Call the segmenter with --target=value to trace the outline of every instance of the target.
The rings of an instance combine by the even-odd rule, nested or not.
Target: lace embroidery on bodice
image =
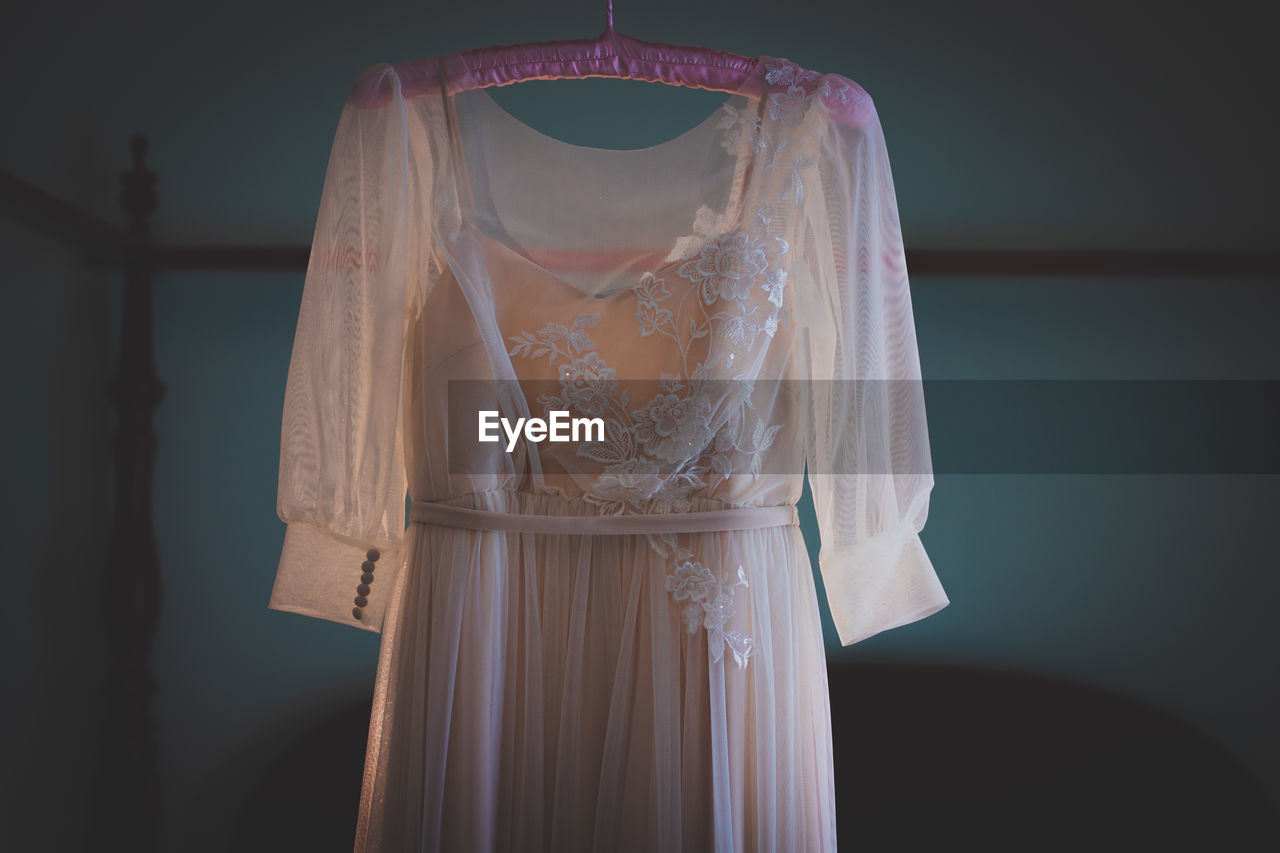
[[[542,407],[605,421],[604,439],[579,444],[574,452],[583,462],[597,464],[582,498],[609,514],[687,512],[694,494],[735,473],[759,477],[763,457],[781,426],[761,419],[750,400],[751,384],[772,339],[791,320],[785,295],[792,248],[776,231],[774,220],[787,204],[799,210],[804,192],[804,171],[814,165],[813,157],[800,153],[792,135],[776,127],[800,126],[815,97],[834,94],[830,79],[781,60],[766,60],[768,123],[752,113],[726,105],[718,128],[725,131],[721,143],[727,150],[755,152],[764,171],[790,164],[786,179],[774,179],[775,198],[762,200],[746,223],[722,233],[723,216],[704,204],[697,212],[691,234],[679,240],[668,260],[684,262],[666,268],[663,276],[645,272],[630,289],[637,337],[666,336],[679,356],[679,373],[663,373],[656,392],[648,400],[632,401],[617,380],[617,370],[602,357],[590,333],[601,314],[585,312],[509,337],[509,357],[557,361],[558,392],[537,397]],[[673,566],[664,584],[690,632],[706,629],[713,661],[719,662],[728,646],[738,667],[746,667],[753,638],[726,626],[735,613],[734,589],[749,584],[743,567],[717,576],[672,534],[649,535],[650,544]]]

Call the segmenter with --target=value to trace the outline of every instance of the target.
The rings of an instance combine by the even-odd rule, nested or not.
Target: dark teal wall
[[[1275,248],[1278,133],[1269,45],[1245,4],[1217,3],[1208,18],[1154,4],[1116,3],[1035,9],[1017,3],[744,3],[618,3],[617,28],[637,37],[779,56],[858,80],[877,100],[889,147],[909,247],[1023,247]],[[1216,738],[1280,796],[1280,688],[1270,650],[1278,648],[1275,476],[1091,475],[939,475],[924,540],[953,605],[931,618],[841,650],[827,624],[831,657],[953,661],[1040,672],[1107,687],[1154,704]],[[7,98],[2,167],[111,220],[129,133],[148,132],[162,201],[153,223],[160,242],[308,242],[338,110],[355,74],[377,61],[403,61],[476,46],[597,34],[604,3],[494,3],[447,10],[427,4],[147,4],[134,24],[109,7],[25,9],[2,36]],[[265,608],[285,528],[274,513],[282,393],[302,283],[300,274],[166,274],[156,283],[157,369],[169,392],[157,415],[156,530],[166,587],[155,652],[158,734],[173,849],[212,848],[252,774],[292,730],[372,691],[379,636]],[[64,802],[36,795],[47,778],[72,798],[83,783],[64,774],[90,744],[100,657],[97,575],[111,516],[110,409],[103,393],[118,348],[119,276],[84,271],[73,254],[47,238],[4,220],[4,353],[9,622],[17,712],[7,764],[28,822],[72,840],[82,825],[63,816]],[[1277,280],[915,278],[912,291],[926,379],[1280,379]],[[721,96],[614,80],[502,88],[494,97],[523,120],[554,136],[587,145],[641,147],[673,136],[702,120]],[[805,497],[806,538],[818,548]]]

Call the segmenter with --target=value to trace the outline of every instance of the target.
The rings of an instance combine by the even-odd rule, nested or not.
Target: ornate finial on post
[[[606,32],[613,32],[613,5],[612,0],[606,0],[607,6],[607,11]]]

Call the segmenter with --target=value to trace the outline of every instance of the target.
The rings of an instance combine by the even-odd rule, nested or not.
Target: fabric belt
[[[462,528],[557,534],[638,534],[643,533],[725,531],[772,527],[798,524],[798,514],[795,505],[752,506],[699,512],[621,515],[552,515],[500,512],[451,505],[433,501],[411,501],[410,521]]]

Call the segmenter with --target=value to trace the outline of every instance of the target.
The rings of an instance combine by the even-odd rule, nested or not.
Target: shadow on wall
[[[872,851],[934,849],[969,840],[989,849],[1044,850],[1066,845],[1083,849],[1209,849],[1238,851],[1280,849],[1277,815],[1259,784],[1220,747],[1193,729],[1144,704],[1110,692],[1038,676],[971,668],[886,664],[833,664],[829,665],[840,842]],[[239,851],[349,851],[353,841],[371,704],[367,701],[345,707],[308,730],[247,791],[234,835]]]

